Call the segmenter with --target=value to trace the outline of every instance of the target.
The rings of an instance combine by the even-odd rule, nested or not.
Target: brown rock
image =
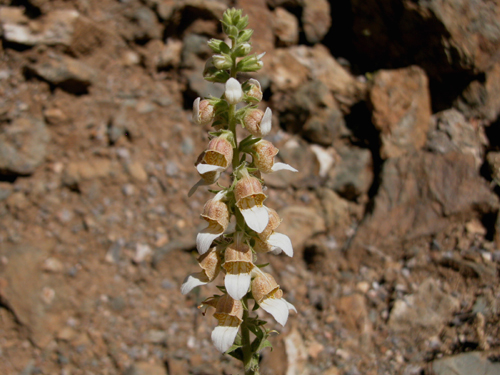
[[[296,375],[304,373],[307,362],[307,349],[300,333],[298,330],[294,329],[293,331],[284,338],[284,342],[286,351],[287,359],[287,370],[286,374],[292,374]]]
[[[360,294],[353,294],[351,295],[341,297],[337,304],[337,307],[339,314],[346,329],[359,335],[360,343],[363,350],[367,350],[371,347],[372,324],[368,316],[368,311],[366,306],[365,297]]]
[[[137,362],[126,370],[123,375],[168,375],[165,366],[146,362]]]
[[[274,10],[273,15],[273,24],[274,32],[278,41],[278,45],[285,46],[293,45],[298,43],[299,37],[299,24],[297,18],[291,13],[281,7],[279,7]]]
[[[397,157],[413,151],[418,150],[424,146],[431,116],[430,97],[427,78],[424,71],[418,67],[414,66],[407,68],[389,71],[379,71],[374,77],[374,81],[369,96],[373,110],[372,117],[374,125],[381,133],[382,146],[381,151],[382,159]]]
[[[326,0],[304,0],[304,4],[302,16],[303,27],[306,38],[309,42],[314,44],[320,42],[329,30],[332,22],[330,14],[330,3]]]
[[[500,152],[494,151],[487,153],[487,155],[486,160],[488,164],[492,179],[499,185],[500,185]]]
[[[325,232],[326,229],[324,220],[320,212],[311,207],[293,206],[289,206],[279,211],[279,217],[285,218],[279,227],[279,232],[289,236],[295,249],[301,248],[308,239],[319,233]]]
[[[411,155],[386,161],[381,172],[381,184],[374,202],[373,212],[361,224],[348,254],[355,262],[370,262],[365,247],[372,246],[381,249],[386,253],[391,251],[393,245],[397,248],[405,241],[423,236],[431,235],[444,229],[454,217],[466,218],[475,216],[475,211],[494,212],[498,204],[498,199],[490,190],[486,182],[479,175],[472,156],[452,152],[443,155],[424,152],[418,152]]]
[[[69,186],[73,186],[77,185],[81,181],[90,180],[94,179],[107,177],[111,171],[111,161],[107,159],[97,158],[89,160],[74,162],[70,162],[65,169],[63,176],[63,183]]]
[[[253,53],[271,52],[274,48],[273,18],[271,12],[268,8],[265,0],[237,0],[235,7],[243,10],[243,13],[249,17],[249,25],[248,27],[254,30],[252,37],[252,43],[254,47]],[[267,63],[265,59],[263,63]]]
[[[290,53],[290,49],[278,49],[270,53],[266,58],[266,62],[269,61],[269,67],[265,67],[269,72],[270,77],[272,81],[272,87],[273,91],[278,91],[293,90],[298,88],[308,79],[308,68],[297,59]]]

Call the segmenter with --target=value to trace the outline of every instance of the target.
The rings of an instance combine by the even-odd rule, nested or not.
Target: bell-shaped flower
[[[263,192],[261,182],[256,178],[247,174],[236,183],[234,190],[236,204],[243,216],[247,225],[253,230],[258,233],[261,233],[267,226],[269,219],[267,208],[262,204],[267,197]]]
[[[181,287],[181,293],[184,295],[190,292],[195,287],[207,284],[215,279],[220,272],[221,264],[220,251],[218,251],[217,247],[212,247],[209,251],[198,257],[198,261],[199,265],[202,269],[200,272],[189,275],[185,280]]]
[[[225,98],[229,104],[236,104],[240,102],[243,96],[243,93],[241,85],[235,78],[229,78],[226,83],[225,90]]]
[[[188,194],[189,197],[196,191],[197,187],[204,185],[210,185],[216,182],[219,178],[221,173],[228,168],[232,160],[233,154],[233,148],[231,142],[230,143],[225,135],[213,138],[210,142],[207,149],[199,155],[197,162],[195,164],[197,170],[202,179],[193,186]]]
[[[278,162],[279,163],[274,162],[274,157],[278,154],[279,150],[270,142],[266,140],[261,140],[252,145],[255,157],[254,158],[254,163],[259,170],[264,173],[270,173],[275,172],[281,170],[288,170],[294,172],[298,172],[296,169],[287,164]]]
[[[293,248],[292,243],[289,237],[281,233],[276,233],[275,231],[282,221],[276,211],[270,208],[266,207],[269,215],[269,222],[268,224],[262,233],[258,234],[258,238],[254,238],[255,242],[253,249],[258,253],[265,253],[270,252],[274,254],[278,254],[282,252],[291,257],[293,256]]]
[[[218,320],[218,324],[212,333],[212,341],[216,348],[221,352],[226,352],[233,344],[242,321],[243,313],[243,306],[241,301],[233,299],[228,295],[226,294],[219,298],[216,307],[216,311],[213,316]]]
[[[246,100],[250,102],[259,102],[262,100],[263,94],[261,86],[259,81],[255,79],[252,78],[248,80],[246,84],[249,88],[247,92],[246,93]]]
[[[258,137],[263,137],[267,135],[271,131],[272,123],[272,110],[268,107],[265,112],[258,109],[252,109],[248,111],[243,118],[243,125],[253,136]]]
[[[282,299],[283,293],[279,286],[271,275],[263,272],[259,268],[255,268],[256,277],[251,281],[252,294],[255,300],[263,309],[274,317],[277,322],[284,326],[286,324],[289,314],[289,310],[293,310],[297,312],[294,306],[283,298]]]
[[[193,103],[193,120],[196,124],[201,125],[205,125],[210,123],[214,119],[215,113],[215,107],[211,104],[209,100],[203,99],[202,101],[199,96]]]
[[[253,262],[253,254],[250,248],[242,239],[241,233],[237,233],[235,241],[228,246],[225,251],[224,262],[222,266],[226,271],[225,282],[225,287],[228,294],[234,299],[239,300],[243,298],[248,291],[251,280],[251,272],[254,267]]]
[[[199,233],[198,233],[196,241],[197,245],[197,249],[200,254],[203,254],[207,252],[215,239],[224,233],[229,223],[230,214],[226,203],[221,200],[225,198],[226,191],[221,191],[212,199],[205,204],[201,217],[208,222],[208,226]]]

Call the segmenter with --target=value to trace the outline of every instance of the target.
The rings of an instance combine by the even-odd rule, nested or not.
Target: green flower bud
[[[213,64],[217,69],[222,70],[230,69],[232,67],[233,61],[231,57],[227,55],[221,54],[217,54],[212,57]]]
[[[242,44],[241,44],[235,49],[234,56],[238,57],[242,57],[246,56],[250,52],[252,47],[251,46],[249,43],[244,43]]]
[[[239,33],[237,40],[238,43],[244,43],[249,41],[250,40],[253,33],[253,30],[251,29],[245,29]]]
[[[261,60],[264,54],[256,55],[255,54],[244,58],[238,62],[237,67],[236,67],[239,72],[254,72],[259,70],[263,67],[263,63]]]
[[[211,48],[213,52],[217,53],[221,53],[221,45],[222,43],[226,44],[221,40],[212,38],[212,39],[209,40],[208,45]]]

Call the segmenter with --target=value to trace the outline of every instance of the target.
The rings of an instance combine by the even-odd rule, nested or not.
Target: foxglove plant
[[[199,186],[217,184],[218,190],[209,190],[216,195],[205,204],[201,217],[209,224],[197,236],[198,261],[202,271],[188,275],[181,288],[181,292],[186,295],[194,288],[214,281],[220,272],[224,273],[224,285],[218,287],[222,294],[213,296],[202,302],[201,309],[215,308],[214,317],[219,321],[212,333],[212,340],[216,348],[242,361],[246,375],[259,374],[259,353],[271,344],[268,339],[272,331],[266,327],[266,322],[250,314],[260,307],[282,325],[286,324],[290,310],[296,311],[294,306],[283,298],[283,293],[273,276],[260,270],[264,265],[257,264],[257,254],[270,252],[277,255],[282,252],[293,257],[293,248],[290,240],[286,235],[275,232],[282,221],[276,211],[263,205],[266,198],[260,173],[271,173],[282,170],[298,171],[287,164],[273,162],[279,150],[270,142],[261,138],[271,131],[272,113],[270,107],[263,111],[256,107],[262,99],[262,89],[259,82],[252,78],[241,84],[237,77],[239,73],[257,72],[263,65],[262,60],[263,54],[249,54],[252,47],[250,41],[253,30],[248,29],[248,16],[242,16],[241,10],[231,9],[223,13],[222,28],[230,43],[213,38],[208,43],[214,54],[206,63],[203,75],[207,81],[225,84],[225,91],[221,98],[197,98],[193,105],[193,121],[200,126],[212,123],[214,131],[209,133],[211,138],[206,150],[201,153],[195,165],[201,178],[188,193],[190,197]],[[231,186],[223,186],[218,183],[219,177],[227,170],[231,171]],[[239,142],[236,133],[238,124],[251,134]],[[231,217],[235,218],[236,224],[234,232],[226,233]]]

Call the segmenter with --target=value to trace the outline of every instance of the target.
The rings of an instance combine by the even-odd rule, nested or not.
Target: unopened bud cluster
[[[193,121],[200,125],[212,124],[211,140],[195,162],[200,178],[188,195],[193,194],[199,186],[217,184],[217,190],[209,190],[216,195],[205,204],[201,216],[208,224],[197,236],[198,261],[201,271],[188,276],[182,286],[181,293],[186,294],[194,288],[211,282],[222,272],[224,276],[224,286],[218,287],[223,294],[213,296],[203,302],[202,306],[215,308],[214,316],[218,323],[212,334],[212,340],[218,350],[228,353],[244,362],[246,371],[258,368],[258,352],[271,344],[267,341],[270,331],[264,327],[265,322],[249,315],[249,307],[260,308],[272,315],[278,323],[284,325],[293,306],[283,298],[283,293],[273,276],[261,270],[261,265],[257,264],[257,254],[270,252],[275,254],[284,253],[289,256],[294,255],[290,239],[286,235],[276,232],[281,221],[276,211],[263,205],[267,198],[264,192],[261,173],[270,173],[282,170],[296,171],[292,166],[274,161],[279,151],[272,143],[262,138],[271,132],[272,112],[270,108],[263,110],[257,108],[262,99],[261,83],[252,78],[242,83],[236,78],[239,72],[255,72],[263,66],[262,60],[263,54],[250,54],[252,47],[250,40],[253,31],[247,28],[248,16],[243,17],[241,11],[232,9],[225,12],[221,23],[229,42],[213,39],[208,43],[214,54],[207,62],[203,74],[206,80],[225,84],[223,97],[196,98],[193,105]],[[218,181],[222,173],[229,170],[231,174],[231,186],[221,186]],[[237,125],[241,125],[250,134],[238,143],[236,135]],[[234,233],[226,233],[232,217],[236,223]],[[249,331],[256,335],[253,343],[248,342]],[[249,306],[250,300],[254,301],[253,306]]]

